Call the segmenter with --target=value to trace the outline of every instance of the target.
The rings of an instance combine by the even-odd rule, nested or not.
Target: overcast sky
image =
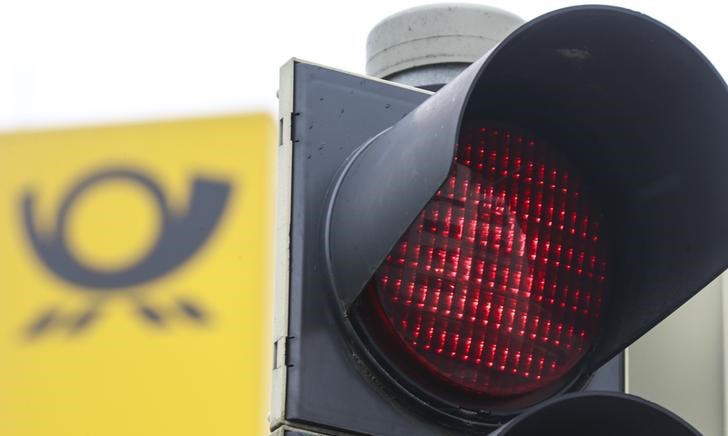
[[[392,0],[381,2],[314,1],[272,2],[208,0],[203,1],[105,0],[0,0],[0,130],[12,130],[34,127],[93,124],[262,110],[275,114],[278,68],[292,56],[354,72],[364,73],[366,34],[379,20],[397,11],[427,2]],[[725,77],[728,73],[728,2],[708,2],[626,1],[610,3],[643,12],[669,25],[689,39],[708,56]],[[509,10],[527,20],[554,9],[581,2],[543,1],[491,1],[486,4]]]

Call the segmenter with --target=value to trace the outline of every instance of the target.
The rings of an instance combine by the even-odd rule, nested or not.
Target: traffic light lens
[[[370,318],[368,322],[383,322],[401,344],[401,348],[433,375],[450,387],[485,396],[506,396],[530,393],[565,376],[587,352],[595,337],[602,311],[607,278],[607,248],[600,214],[579,177],[551,146],[522,131],[480,125],[463,127],[449,176],[379,267],[362,295],[381,317]]]

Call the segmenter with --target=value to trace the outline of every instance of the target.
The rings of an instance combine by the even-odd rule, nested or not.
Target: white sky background
[[[278,68],[292,56],[354,72],[364,73],[366,34],[379,20],[399,10],[429,2],[390,0],[383,2],[307,1],[276,2],[207,0],[203,1],[131,0],[0,0],[0,131],[50,126],[81,125],[265,110],[273,114],[277,112]],[[701,50],[724,76],[728,78],[728,2],[625,1],[612,3],[648,14],[680,32]],[[528,20],[551,10],[583,2],[549,1],[493,1],[487,4],[508,10]]]

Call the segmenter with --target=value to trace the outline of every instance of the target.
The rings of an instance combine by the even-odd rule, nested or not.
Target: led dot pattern
[[[528,393],[565,376],[582,358],[592,343],[598,327],[606,285],[607,253],[598,210],[589,200],[580,179],[550,146],[523,132],[487,126],[466,126],[461,132],[454,163],[447,179],[392,250],[370,281],[363,295],[379,307],[382,319],[402,342],[402,348],[440,380],[457,389],[490,396],[504,396]]]

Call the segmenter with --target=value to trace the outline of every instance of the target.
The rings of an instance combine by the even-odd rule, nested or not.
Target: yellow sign
[[[271,275],[274,126],[269,116],[257,115],[59,131],[43,131],[0,135],[0,434],[4,436],[221,435],[265,434],[270,355],[269,312]]]

